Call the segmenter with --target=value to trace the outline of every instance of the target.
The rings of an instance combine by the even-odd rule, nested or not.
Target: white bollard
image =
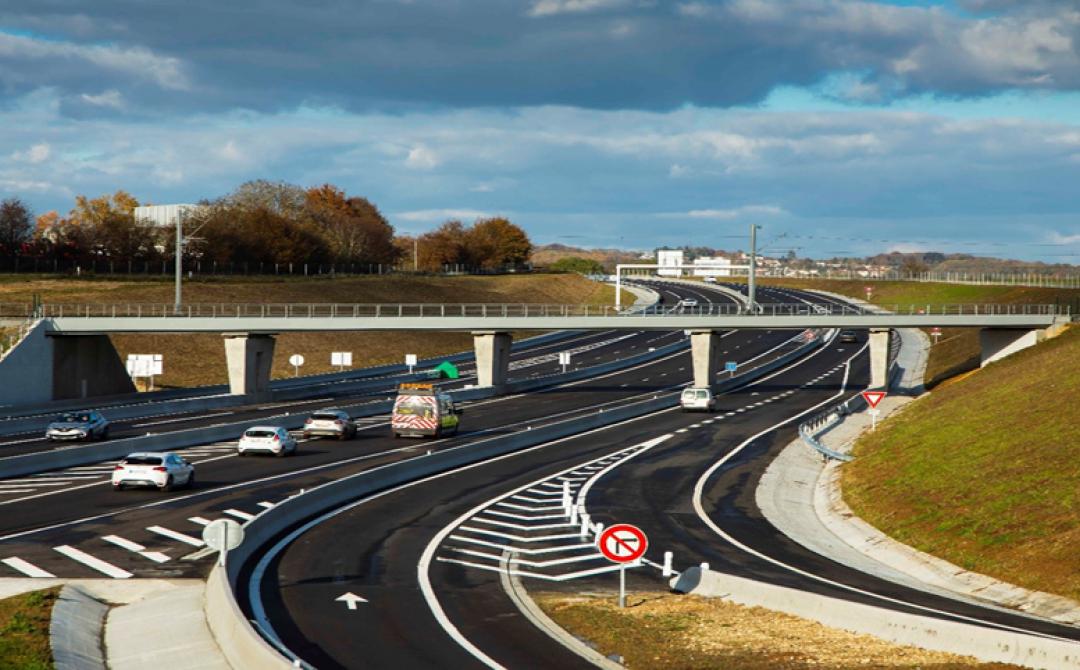
[[[711,568],[710,567],[709,563],[703,561],[700,565],[700,569],[703,571],[707,571]]]
[[[664,554],[664,561],[662,571],[662,577],[668,577],[672,576],[673,572],[672,566],[673,560],[673,552],[667,550]]]
[[[589,529],[590,514],[586,513],[581,513],[581,526],[579,535],[582,537],[586,537],[588,535]]]

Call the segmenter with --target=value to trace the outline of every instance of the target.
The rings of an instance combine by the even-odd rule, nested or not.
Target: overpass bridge
[[[47,304],[34,309],[48,335],[56,359],[105,356],[106,335],[120,333],[221,333],[224,337],[232,393],[262,394],[268,391],[275,334],[289,332],[426,330],[473,332],[479,385],[501,386],[506,380],[512,330],[686,330],[691,340],[695,385],[708,386],[716,377],[720,362],[716,344],[718,331],[734,329],[802,330],[815,328],[866,329],[870,331],[872,386],[884,385],[891,328],[980,328],[983,364],[1036,342],[1047,329],[1071,319],[1067,308],[1055,305],[977,304],[862,306],[850,304],[766,304],[749,313],[743,305],[716,303],[698,306],[619,310],[605,305],[499,304],[190,304],[177,311],[173,305],[120,303],[114,304]]]

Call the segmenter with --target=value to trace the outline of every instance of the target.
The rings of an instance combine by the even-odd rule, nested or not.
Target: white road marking
[[[113,535],[109,535],[102,538],[105,541],[116,545],[133,552],[158,563],[164,563],[169,561],[170,557],[160,552],[147,551],[146,547],[135,542]]]
[[[270,509],[276,506],[276,504],[274,503],[269,502],[265,501],[261,501],[256,504],[265,508]]]
[[[0,561],[11,568],[29,577],[36,578],[54,578],[54,575],[18,557],[11,557],[0,560]]]
[[[55,551],[82,564],[106,575],[118,579],[132,578],[133,574],[114,565],[68,545],[62,545],[54,548]]]
[[[231,415],[233,412],[222,412],[210,414],[203,414],[196,416],[191,416],[147,422],[136,424],[132,424],[132,427],[142,427],[187,421]]]
[[[188,520],[199,525],[205,526],[210,524],[211,521],[202,517],[197,516],[191,517]]]
[[[255,518],[255,515],[235,509],[230,508],[225,510],[224,509],[224,513],[238,518],[243,520],[248,521]]]
[[[156,525],[145,528],[147,530],[196,547],[201,547],[206,544],[200,539]]]

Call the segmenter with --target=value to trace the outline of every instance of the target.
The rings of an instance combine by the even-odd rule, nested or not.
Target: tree
[[[466,264],[470,261],[467,254],[468,232],[460,221],[447,221],[435,230],[421,235],[417,241],[418,249],[418,264],[421,269],[432,271],[441,271],[446,264]]]
[[[17,196],[0,201],[0,253],[10,256],[18,255],[22,251],[25,244],[30,240],[33,227],[33,219],[29,209]]]
[[[928,271],[929,267],[917,257],[913,255],[907,255],[904,258],[900,266],[900,272],[904,275],[908,276],[917,275]]]
[[[605,270],[602,264],[595,260],[583,258],[575,256],[569,256],[558,260],[551,264],[550,269],[555,271],[564,272],[574,272],[587,275],[604,274]]]
[[[134,208],[139,206],[139,201],[126,192],[120,190],[113,194],[91,199],[81,195],[76,197],[76,205],[69,215],[68,224],[76,229],[68,237],[77,242],[84,251],[116,260],[140,260],[157,257],[160,231],[137,221],[134,216]]]
[[[302,187],[284,182],[273,182],[266,180],[253,180],[240,185],[233,192],[222,199],[229,206],[245,210],[263,209],[288,218],[300,219],[306,202],[306,192]]]
[[[477,220],[468,230],[466,240],[468,257],[473,264],[486,269],[496,269],[507,266],[515,266],[527,262],[532,252],[532,244],[524,230],[502,217]]]
[[[331,254],[336,261],[375,264],[392,264],[398,259],[398,251],[393,242],[393,228],[371,202],[361,197],[348,198],[342,190],[329,184],[307,190],[305,197],[305,213],[312,225],[325,239]]]
[[[192,216],[192,225],[199,229],[197,248],[192,252],[207,260],[223,263],[246,263],[287,264],[322,263],[328,261],[329,255],[325,242],[311,227],[276,211],[261,207],[241,208],[232,205],[225,199],[208,204]]]

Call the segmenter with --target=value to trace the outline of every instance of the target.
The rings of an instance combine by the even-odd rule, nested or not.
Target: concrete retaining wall
[[[711,571],[693,566],[671,581],[675,591],[709,597],[718,597],[745,605],[758,606],[822,622],[826,625],[928,649],[972,656],[984,661],[1012,663],[1034,668],[1080,668],[1080,644],[891,610]]]
[[[42,403],[52,400],[53,384],[53,367],[52,344],[47,336],[48,326],[45,321],[40,321],[0,362],[0,406],[11,406],[29,403]]]

